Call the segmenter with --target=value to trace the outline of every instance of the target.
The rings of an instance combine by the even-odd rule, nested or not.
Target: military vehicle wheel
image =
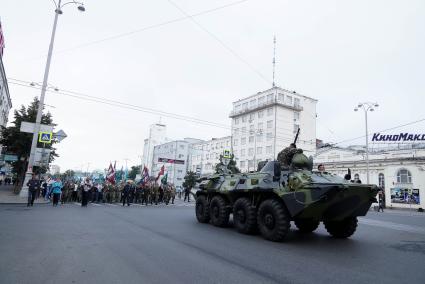
[[[271,241],[283,241],[289,231],[290,225],[290,219],[286,210],[283,204],[278,201],[274,199],[267,199],[261,203],[258,211],[257,220],[259,229],[264,238]]]
[[[294,222],[296,226],[301,233],[310,233],[316,230],[318,227],[320,223],[321,222],[311,219],[296,219]]]
[[[328,233],[337,238],[347,238],[351,236],[356,231],[357,225],[358,222],[357,217],[349,217],[339,221],[324,221],[324,223],[325,227],[328,232]]]
[[[210,215],[211,221],[214,226],[223,227],[227,225],[229,221],[229,217],[230,213],[227,207],[226,201],[225,201],[223,197],[219,196],[214,196],[216,197],[213,197],[210,203]]]
[[[208,202],[207,201],[206,196],[202,195],[196,199],[196,215],[198,222],[203,223],[207,223],[210,221],[209,206]]]
[[[250,234],[254,233],[257,228],[257,216],[256,207],[252,206],[250,200],[247,198],[238,198],[234,204],[233,209],[233,221],[236,228],[239,233]]]

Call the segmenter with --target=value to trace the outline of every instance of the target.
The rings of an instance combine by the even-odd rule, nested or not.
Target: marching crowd
[[[58,178],[51,178],[40,180],[34,175],[28,182],[28,201],[27,206],[33,206],[35,198],[43,198],[52,201],[53,206],[57,206],[59,203],[64,204],[70,202],[78,202],[84,207],[91,203],[112,203],[121,202],[124,207],[126,203],[128,207],[131,203],[137,203],[146,205],[151,204],[165,203],[167,205],[171,202],[173,205],[177,194],[180,199],[182,196],[182,191],[176,191],[175,185],[168,183],[159,185],[155,182],[140,182],[136,184],[131,180],[115,184],[108,182],[94,182],[89,177],[80,182],[70,181],[62,181]],[[184,200],[190,202],[190,188],[184,189]]]

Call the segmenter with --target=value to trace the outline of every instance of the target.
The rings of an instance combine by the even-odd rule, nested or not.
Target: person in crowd
[[[384,207],[385,199],[384,192],[381,188],[378,193],[378,211],[379,213],[381,209],[382,211],[383,213],[384,211]]]
[[[40,181],[37,178],[35,174],[33,174],[31,179],[28,181],[27,186],[29,187],[28,190],[28,199],[27,206],[33,206],[34,201],[38,190],[39,190],[40,185]]]
[[[53,206],[57,206],[62,192],[62,187],[63,187],[62,183],[59,178],[56,178],[52,185],[53,204]]]
[[[73,189],[71,197],[72,202],[76,202],[77,200],[78,188],[78,184],[76,183],[72,183],[71,185],[72,191]]]
[[[122,192],[122,202],[124,207],[126,202],[128,207],[129,205],[130,207],[130,198],[131,188],[131,184],[130,180],[128,180],[125,185]]]
[[[83,184],[82,191],[82,201],[81,203],[82,207],[86,207],[87,205],[88,204],[90,191],[92,187],[92,183],[88,177],[87,177],[84,182]]]
[[[318,167],[318,171],[321,172],[325,172],[325,168],[323,164],[319,164]]]
[[[191,189],[190,187],[186,187],[185,189],[184,187],[184,195],[185,193],[184,198],[184,203],[186,200],[186,198],[189,203],[190,201],[190,195]]]

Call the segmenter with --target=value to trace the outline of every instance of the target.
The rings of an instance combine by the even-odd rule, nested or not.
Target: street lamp
[[[48,79],[51,60],[56,30],[58,18],[59,15],[63,14],[62,10],[65,5],[72,4],[77,5],[78,11],[85,11],[83,3],[75,1],[69,1],[62,4],[62,0],[58,0],[58,3],[54,0],[55,8],[55,14],[52,32],[49,46],[47,58],[44,75],[38,107],[36,119],[33,136],[27,170],[23,186],[20,193],[20,197],[27,197],[28,193],[28,188],[26,185],[28,181],[31,177],[33,172],[33,168],[38,137],[38,132],[39,134],[45,95],[48,86]]]
[[[358,111],[361,107],[364,111],[365,115],[365,120],[366,140],[366,153],[367,173],[367,184],[369,184],[369,157],[368,138],[368,121],[367,112],[369,111],[373,112],[372,111],[376,110],[374,109],[380,106],[375,102],[376,103],[369,102],[365,102],[363,103],[359,103],[354,109],[354,111]]]

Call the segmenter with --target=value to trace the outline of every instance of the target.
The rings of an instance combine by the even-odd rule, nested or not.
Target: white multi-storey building
[[[203,175],[208,174],[214,173],[215,165],[219,163],[219,158],[221,154],[223,154],[224,150],[228,150],[231,151],[231,136],[219,138],[214,138],[210,140],[197,143],[192,145],[192,152],[190,157],[189,170]]]
[[[425,208],[425,144],[416,145],[412,144],[399,148],[391,147],[375,149],[369,153],[369,183],[375,184],[384,189],[385,195],[385,202],[387,207],[421,208]],[[336,174],[342,177],[347,173],[347,169],[350,168],[352,179],[360,179],[362,183],[366,183],[367,177],[367,170],[366,155],[365,148],[357,147],[344,148],[338,147],[330,147],[319,149],[316,154],[314,161],[316,167],[320,164],[324,165],[326,171]]]
[[[292,143],[298,128],[301,128],[299,137],[297,143],[297,147],[302,148],[307,155],[315,154],[316,145],[316,108],[317,100],[276,86],[270,89],[237,101],[233,103],[233,109],[230,115],[232,128],[232,149],[237,161],[237,165],[242,172],[256,170],[259,161],[275,159],[280,151]]]
[[[142,159],[142,163],[150,169],[152,169],[151,168],[153,164],[153,157],[154,147],[158,145],[162,144],[168,141],[166,137],[166,125],[157,123],[150,126],[149,137],[150,138],[145,139],[144,142],[143,152]]]
[[[7,80],[1,56],[0,57],[0,125],[5,127],[8,121],[9,112],[12,106],[11,100],[9,92]]]
[[[169,183],[173,183],[177,188],[181,188],[184,181],[184,177],[188,169],[190,154],[193,148],[192,145],[200,142],[203,140],[188,138],[183,139],[185,140],[177,140],[168,142],[155,146],[153,150],[153,160],[151,172],[151,175],[156,177],[160,171],[161,167],[164,166],[167,177]]]

